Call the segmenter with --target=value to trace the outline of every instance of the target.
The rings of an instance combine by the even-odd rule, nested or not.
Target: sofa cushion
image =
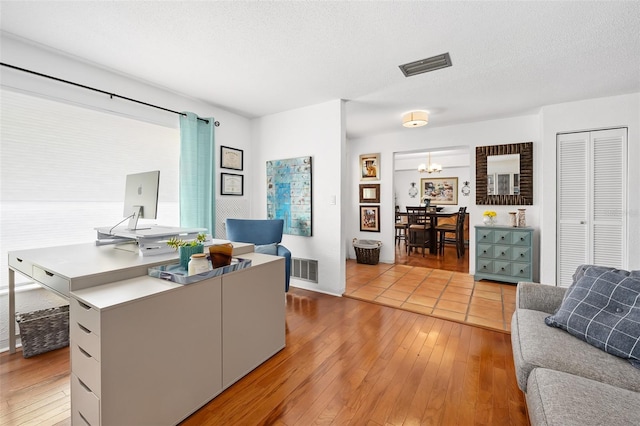
[[[567,291],[558,312],[544,319],[547,325],[560,328],[596,347],[616,356],[629,359],[634,366],[640,368],[640,278],[631,277],[631,272],[596,266],[589,266],[585,268],[579,268],[576,274],[577,280]]]
[[[512,318],[511,333],[512,345],[516,375],[520,389],[526,391],[528,376],[533,369],[539,367],[548,368],[574,374],[634,391],[640,391],[640,369],[635,369],[624,359],[613,356],[583,341],[572,336],[562,329],[546,326],[543,321],[548,314],[544,312],[524,309],[517,309]]]
[[[545,369],[537,368],[531,374],[528,380],[528,390],[526,394],[526,398],[530,419],[532,425],[543,425],[582,426],[591,424],[596,425],[640,425],[640,393],[630,391],[562,372]]]

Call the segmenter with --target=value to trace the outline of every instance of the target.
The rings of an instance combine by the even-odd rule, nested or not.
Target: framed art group
[[[232,173],[220,173],[220,191],[221,195],[242,196],[244,192],[244,177],[242,174]],[[243,150],[224,146],[220,146],[220,168],[241,171],[243,170]]]
[[[380,153],[368,154],[360,155],[359,160],[359,166],[360,180],[368,182],[380,180]],[[359,205],[360,227],[360,231],[367,232],[380,232],[380,205]],[[359,202],[362,204],[380,204],[380,183],[361,183],[359,186]]]

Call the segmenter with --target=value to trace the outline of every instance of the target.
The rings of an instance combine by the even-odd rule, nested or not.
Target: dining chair
[[[423,258],[428,247],[429,239],[429,229],[431,223],[427,214],[427,206],[421,206],[413,207],[407,206],[408,230],[409,238],[406,249],[408,254],[410,254],[413,248],[422,248],[422,252]]]
[[[457,255],[458,258],[463,257],[465,252],[464,231],[464,224],[466,216],[466,207],[460,207],[457,215],[455,224],[441,224],[435,227],[436,233],[438,234],[439,244],[439,250],[440,254],[444,254],[445,242],[455,242]],[[455,234],[453,238],[446,238],[446,235],[451,233]]]
[[[398,208],[396,208],[395,237],[395,242],[399,245],[401,241],[405,241],[405,246],[407,242],[408,219],[406,215],[401,215]]]

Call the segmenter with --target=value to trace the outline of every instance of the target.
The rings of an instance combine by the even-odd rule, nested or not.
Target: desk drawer
[[[69,296],[70,286],[69,280],[63,277],[57,275],[51,272],[34,265],[33,268],[33,278],[39,282],[66,296]]]
[[[33,277],[33,265],[28,261],[18,257],[11,253],[9,253],[8,259],[8,263],[10,267],[28,276],[29,277]]]
[[[97,335],[100,336],[100,312],[96,309],[72,297],[70,299],[70,318],[72,322],[77,323],[81,325]]]
[[[71,346],[71,370],[99,399],[101,395],[101,380],[100,363],[85,350],[76,344],[74,342]]]
[[[72,319],[70,320],[70,334],[71,342],[82,348],[98,361],[100,361],[100,337],[95,333]]]
[[[72,411],[74,412],[74,419],[77,415],[77,424],[75,420],[73,425],[78,424],[82,425],[87,424],[95,426],[100,424],[100,399],[72,372],[71,377]]]

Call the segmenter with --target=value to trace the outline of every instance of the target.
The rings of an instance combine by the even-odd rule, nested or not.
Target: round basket
[[[357,259],[357,263],[374,265],[378,264],[379,260],[380,248],[383,242],[374,240],[359,240],[355,237],[353,240],[353,245],[356,255]]]

